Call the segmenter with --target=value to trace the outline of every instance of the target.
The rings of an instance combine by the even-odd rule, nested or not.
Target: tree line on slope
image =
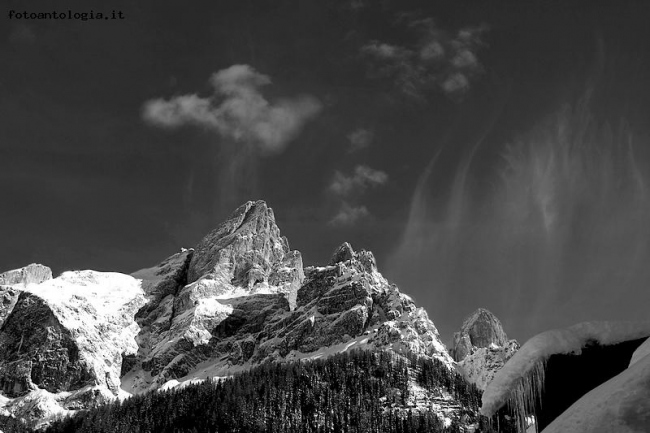
[[[462,423],[480,421],[479,431],[490,432],[485,419],[477,417],[481,394],[478,389],[437,360],[420,358],[412,355],[405,358],[385,352],[353,351],[332,356],[326,359],[286,364],[269,363],[223,380],[205,382],[171,390],[150,392],[81,412],[52,423],[46,433],[83,432],[91,433],[110,432],[160,433],[167,432],[267,432],[271,433],[334,432],[379,432],[396,433],[429,432],[459,433],[464,431]],[[412,379],[430,395],[451,395],[462,406],[460,410],[463,421],[455,420],[447,428],[429,406],[414,409],[408,383]]]

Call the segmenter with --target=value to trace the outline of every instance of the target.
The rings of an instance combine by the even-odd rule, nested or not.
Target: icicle
[[[535,429],[537,432],[537,408],[541,408],[545,376],[546,360],[540,360],[535,365],[525,376],[521,377],[508,398],[506,403],[513,413],[520,432],[525,432],[527,427],[526,422],[528,416],[533,415],[535,419]]]

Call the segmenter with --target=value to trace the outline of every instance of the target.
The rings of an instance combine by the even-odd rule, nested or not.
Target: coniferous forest
[[[455,372],[450,372],[440,361],[413,357],[406,358],[386,352],[352,351],[320,360],[287,364],[266,364],[223,380],[209,380],[202,383],[164,391],[149,392],[89,410],[56,421],[45,431],[49,433],[78,432],[142,433],[177,432],[392,432],[398,433],[419,432],[462,432],[461,421],[455,420],[447,428],[429,407],[414,408],[409,389],[409,380],[413,380],[433,396],[451,395],[462,405],[461,414],[463,422],[480,421],[479,431],[490,431],[485,419],[478,420],[476,414],[480,405],[480,391]],[[19,423],[13,422],[13,428],[18,429]]]

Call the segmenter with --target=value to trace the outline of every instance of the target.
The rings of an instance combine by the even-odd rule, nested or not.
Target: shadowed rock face
[[[152,311],[160,306],[162,300],[170,296],[172,297],[177,295],[179,290],[187,284],[187,275],[190,261],[194,252],[192,249],[185,249],[180,252],[173,255],[164,260],[154,268],[144,269],[133,273],[132,276],[142,280],[142,288],[149,300],[147,304],[137,312],[136,318],[140,319],[145,318],[144,323],[147,325],[158,317],[158,314],[151,315]],[[143,326],[142,320],[140,320],[138,325]],[[152,320],[147,321],[147,317]]]
[[[44,301],[38,297],[22,291],[12,312],[7,319],[0,335],[0,345],[5,353],[0,360],[0,386],[6,395],[16,397],[38,387],[53,393],[78,389],[88,384],[93,384],[93,375],[79,357],[79,348],[70,333],[58,320]]]
[[[0,328],[4,322],[6,318],[12,311],[18,298],[20,292],[18,290],[11,287],[6,287],[0,286]]]
[[[352,260],[355,254],[351,246],[347,241],[340,246],[336,249],[328,265],[335,265],[338,263],[343,263],[347,261]]]

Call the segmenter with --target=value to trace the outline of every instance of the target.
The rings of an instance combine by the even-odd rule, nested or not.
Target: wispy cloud
[[[337,196],[346,196],[363,192],[369,187],[373,187],[385,184],[388,180],[388,176],[384,171],[373,169],[365,165],[359,165],[355,167],[354,172],[350,175],[346,175],[338,171],[336,171],[328,189]]]
[[[402,45],[381,41],[373,40],[361,47],[361,53],[369,60],[372,74],[377,77],[388,78],[404,94],[417,99],[423,99],[427,93],[437,89],[453,98],[459,98],[469,90],[471,83],[483,70],[477,56],[478,49],[483,46],[482,35],[488,30],[486,25],[462,28],[454,35],[439,28],[431,18],[415,19],[413,14],[403,14],[399,21],[412,37],[411,43]]]
[[[213,96],[203,97],[193,94],[177,96],[169,99],[157,98],[145,102],[142,113],[144,120],[156,126],[173,128],[185,125],[194,125],[214,130],[222,137],[255,146],[265,153],[277,153],[282,151],[290,141],[294,139],[301,130],[306,122],[320,112],[322,105],[316,98],[306,95],[270,102],[261,95],[259,88],[271,84],[270,76],[259,73],[247,65],[234,65],[211,75],[210,82],[213,88]]]
[[[343,202],[339,211],[329,222],[330,225],[335,226],[350,226],[365,218],[367,218],[370,214],[366,206],[352,206],[346,202]]]
[[[362,128],[358,128],[347,136],[350,144],[348,150],[349,153],[353,153],[366,148],[370,146],[374,138],[374,134],[372,131]]]

